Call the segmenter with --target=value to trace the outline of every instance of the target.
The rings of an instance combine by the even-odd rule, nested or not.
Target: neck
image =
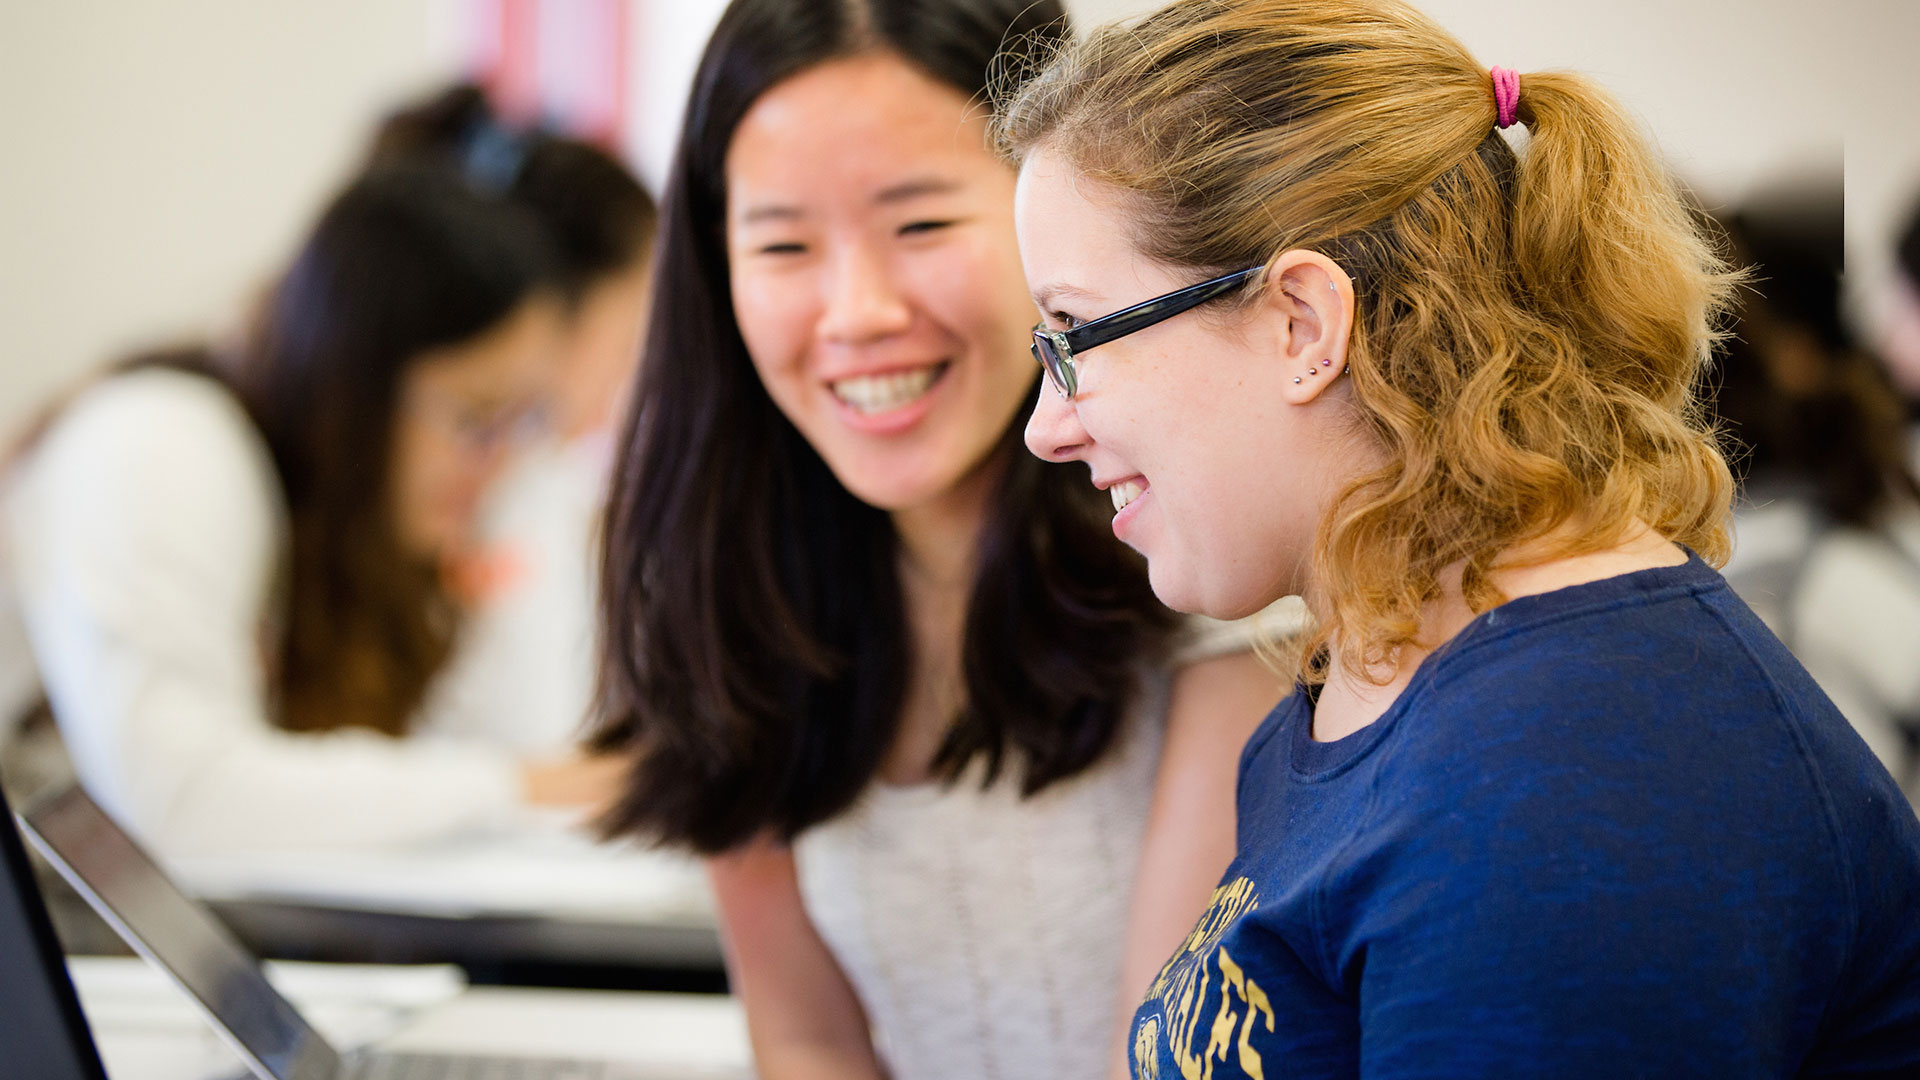
[[[981,467],[936,499],[892,512],[892,518],[899,544],[897,560],[908,630],[912,636],[911,663],[901,725],[881,772],[892,783],[921,783],[966,699],[962,662],[967,615],[980,541],[992,498],[999,488],[1000,468]]]
[[[985,526],[990,498],[997,488],[1003,466],[991,461],[980,466],[940,495],[917,505],[893,510],[891,519],[900,543],[900,566],[910,595],[927,592],[964,592],[971,584],[980,538]]]

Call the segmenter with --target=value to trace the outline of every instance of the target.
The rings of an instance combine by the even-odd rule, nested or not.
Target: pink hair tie
[[[1502,130],[1516,123],[1520,94],[1520,74],[1510,69],[1496,66],[1490,69],[1497,110],[1497,126]]]

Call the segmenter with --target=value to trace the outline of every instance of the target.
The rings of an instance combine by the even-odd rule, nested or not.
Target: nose
[[[826,289],[824,310],[818,329],[819,336],[829,343],[847,345],[863,344],[904,332],[912,323],[912,311],[904,295],[896,285],[885,262],[865,246],[854,245],[843,251],[835,260]]]
[[[1042,378],[1039,383],[1038,398],[1025,430],[1025,442],[1031,453],[1048,462],[1064,462],[1080,459],[1093,442],[1082,425],[1075,403],[1062,397],[1048,379]]]

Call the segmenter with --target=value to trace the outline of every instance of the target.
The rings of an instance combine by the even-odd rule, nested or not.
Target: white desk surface
[[[466,987],[458,970],[450,967],[399,968],[268,963],[268,975],[330,1041],[342,1049],[376,1043],[383,1049],[605,1060],[659,1069],[663,1075],[697,1078],[748,1078],[751,1058],[744,1021],[736,1002],[729,997],[619,992]],[[73,958],[68,964],[111,1080],[222,1080],[242,1070],[239,1059],[213,1032],[186,997],[146,963],[134,958]]]
[[[712,926],[711,898],[698,861],[689,855],[596,842],[563,816],[530,814],[515,827],[495,833],[394,850],[257,852],[166,859],[168,870],[192,895],[211,900],[278,900],[360,910],[456,918],[496,915],[649,925]]]

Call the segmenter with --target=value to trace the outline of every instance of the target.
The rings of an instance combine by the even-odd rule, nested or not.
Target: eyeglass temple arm
[[[1090,349],[1127,335],[1138,329],[1189,310],[1243,284],[1264,267],[1252,267],[1153,299],[1090,322],[1065,334],[1069,347],[1075,352]]]

